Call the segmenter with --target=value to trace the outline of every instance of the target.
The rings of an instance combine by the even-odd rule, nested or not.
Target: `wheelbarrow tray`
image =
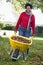
[[[18,49],[23,52],[27,50],[25,49],[28,49],[31,45],[32,43],[32,39],[30,38],[24,37],[19,35],[12,35],[10,38],[10,44],[13,50],[14,49]],[[16,37],[17,36],[23,38],[27,40],[30,40],[31,42],[30,43],[26,43],[15,40],[12,39],[13,36]]]

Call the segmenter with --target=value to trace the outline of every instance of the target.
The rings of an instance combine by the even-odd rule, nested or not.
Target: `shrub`
[[[14,26],[9,24],[7,24],[1,29],[6,30],[14,30]]]
[[[38,26],[36,27],[37,35],[38,36],[43,37],[43,27],[42,26]]]
[[[4,28],[3,27],[3,23],[0,23],[0,29]]]

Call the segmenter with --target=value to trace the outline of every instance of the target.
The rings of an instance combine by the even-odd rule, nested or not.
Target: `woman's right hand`
[[[17,31],[14,31],[14,33],[17,33]]]

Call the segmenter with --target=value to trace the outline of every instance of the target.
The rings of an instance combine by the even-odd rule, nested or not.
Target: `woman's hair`
[[[29,7],[30,5],[31,10],[33,7],[31,3],[26,3],[25,6],[26,9],[28,5]]]

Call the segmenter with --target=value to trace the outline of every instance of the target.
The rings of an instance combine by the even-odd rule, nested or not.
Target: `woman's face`
[[[30,12],[31,9],[30,6],[27,6],[26,8],[27,12]]]

